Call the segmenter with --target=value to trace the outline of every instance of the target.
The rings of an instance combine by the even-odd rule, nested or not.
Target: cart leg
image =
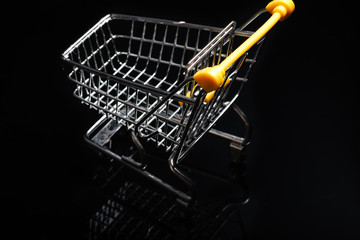
[[[245,113],[235,104],[233,104],[233,109],[242,120],[245,126],[244,137],[240,137],[232,134],[215,129],[210,129],[209,133],[213,134],[220,137],[230,140],[230,149],[231,159],[230,170],[231,168],[230,175],[230,179],[233,181],[241,181],[243,176],[246,171],[246,167],[244,163],[245,156],[244,151],[245,146],[250,143],[251,133],[251,126]]]
[[[195,185],[191,178],[187,176],[184,172],[180,170],[177,166],[175,159],[176,154],[172,154],[168,160],[171,171],[187,185],[192,193],[194,192],[194,189]],[[180,198],[179,200],[181,203],[186,205],[189,204],[192,199],[192,197],[190,196],[186,196],[188,197],[187,199],[183,197],[182,198],[187,202],[183,202]]]
[[[249,121],[247,117],[243,111],[235,104],[233,104],[233,108],[234,110],[239,116],[243,121],[245,125],[245,128],[244,143],[242,144],[247,145],[250,143],[251,139],[251,126]]]
[[[243,111],[235,104],[233,104],[233,108],[234,110],[239,116],[243,121],[245,125],[245,130],[244,137],[241,137],[225,132],[212,128],[209,130],[209,134],[210,133],[217,136],[230,140],[236,148],[240,151],[242,151],[244,147],[250,143],[251,135],[251,127],[247,117]]]

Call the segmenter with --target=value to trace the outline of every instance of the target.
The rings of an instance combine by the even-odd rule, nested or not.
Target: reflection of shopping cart
[[[112,193],[109,196],[91,218],[89,222],[89,234],[88,239],[98,240],[103,239],[162,239],[207,239],[242,239],[245,234],[244,228],[242,223],[238,206],[231,204],[224,206],[220,204],[208,203],[198,203],[194,206],[192,211],[186,211],[187,209],[173,198],[174,196],[165,191],[155,191],[153,189],[131,181],[126,180]]]
[[[164,154],[173,173],[189,186],[193,185],[191,178],[177,166],[189,151],[204,134],[209,131],[213,133],[232,140],[242,147],[248,139],[238,137],[215,130],[210,130],[219,118],[231,107],[238,96],[258,53],[264,35],[277,21],[285,18],[293,12],[294,5],[290,0],[275,0],[266,7],[272,14],[271,18],[255,32],[247,31],[247,26],[267,10],[262,10],[240,28],[236,30],[234,21],[223,29],[179,22],[115,14],[107,15],[64,52],[63,60],[73,66],[68,78],[76,83],[74,95],[87,105],[103,115],[97,123],[86,133],[86,140],[97,149],[120,161],[162,185],[185,201],[189,201],[191,196],[168,183],[165,179],[148,170],[149,161],[148,154],[154,152]],[[118,135],[129,137],[131,144],[127,146],[114,146],[114,140]],[[246,118],[234,104],[236,110],[248,126]],[[241,46],[233,51],[233,46]],[[252,50],[248,51],[253,46]]]

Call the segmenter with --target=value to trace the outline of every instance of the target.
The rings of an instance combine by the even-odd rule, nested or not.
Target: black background
[[[247,182],[250,188],[250,202],[242,207],[243,219],[249,239],[275,238],[280,239],[360,239],[360,205],[359,110],[358,40],[355,7],[345,6],[339,3],[321,6],[310,1],[298,1],[293,15],[286,21],[277,25],[266,41],[238,104],[247,114],[253,126],[253,140],[247,151]],[[60,1],[13,3],[3,5],[2,37],[1,110],[2,197],[7,201],[1,205],[7,214],[2,216],[13,239],[26,236],[41,239],[79,239],[94,206],[94,201],[86,190],[97,162],[97,157],[83,142],[82,136],[98,117],[97,113],[87,109],[72,97],[72,85],[62,70],[61,53],[102,17],[109,13],[119,13],[176,20],[223,27],[232,19],[240,23],[266,5],[267,1],[227,1],[217,3],[188,1],[145,2],[144,1]],[[226,116],[218,123],[228,128],[237,122]],[[201,144],[204,158],[209,158],[211,154],[204,139]]]

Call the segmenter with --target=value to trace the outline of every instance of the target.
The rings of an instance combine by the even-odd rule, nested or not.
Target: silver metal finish
[[[92,141],[99,145],[100,146],[104,146],[116,132],[120,129],[122,125],[113,120],[111,120],[92,138]]]
[[[146,154],[141,142],[151,142],[161,151],[172,153],[168,160],[171,171],[190,186],[193,185],[190,178],[176,167],[195,144],[216,122],[236,100],[252,66],[255,62],[262,41],[242,57],[227,70],[225,76],[231,81],[227,87],[223,85],[216,91],[212,100],[207,103],[203,102],[206,94],[191,77],[200,69],[218,64],[230,54],[234,45],[238,46],[250,36],[253,32],[244,30],[261,12],[249,20],[240,30],[236,30],[236,23],[232,22],[223,29],[214,27],[157,19],[115,14],[109,14],[103,18],[65,51],[62,56],[64,61],[73,67],[68,76],[76,85],[73,95],[90,108],[96,110],[103,117],[86,133],[86,140],[98,149],[112,157],[136,168],[145,175],[179,195],[183,200],[188,201],[190,197],[177,190],[158,177],[146,171],[145,157],[141,156],[141,161],[135,161],[132,156],[126,156],[113,152],[110,146],[112,137],[121,129],[131,132],[132,139],[140,155]],[[238,143],[244,143],[245,139],[211,129],[212,134],[220,135]]]
[[[209,134],[210,133],[217,136],[227,139],[233,142],[236,142],[242,145],[244,142],[244,138],[239,137],[235,135],[225,132],[224,132],[213,128],[209,130]]]

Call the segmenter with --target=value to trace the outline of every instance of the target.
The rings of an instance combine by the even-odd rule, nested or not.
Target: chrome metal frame
[[[168,159],[169,167],[174,174],[192,190],[195,186],[190,177],[178,165],[194,145],[208,132],[227,139],[241,146],[247,145],[250,138],[250,125],[244,113],[234,104],[255,61],[262,43],[263,38],[253,50],[242,57],[226,71],[226,77],[232,81],[226,88],[223,84],[215,93],[213,100],[204,104],[205,91],[196,87],[192,75],[199,69],[217,64],[229,54],[239,38],[245,39],[251,35],[252,31],[246,31],[247,26],[265,11],[261,10],[256,14],[239,29],[235,29],[236,23],[232,22],[223,29],[213,27],[166,20],[116,14],[107,15],[81,37],[64,52],[61,58],[72,67],[68,78],[76,84],[74,95],[91,108],[97,110],[102,116],[88,131],[85,136],[85,141],[95,148],[161,185],[176,195],[185,203],[189,203],[192,199],[191,193],[184,192],[147,170],[147,152],[143,145],[144,142],[153,141],[159,148],[171,153]],[[245,138],[241,138],[212,128],[217,121],[232,105],[246,126]],[[136,153],[139,157],[136,161],[132,155],[128,156],[114,153],[111,148],[111,138],[122,127],[131,132],[131,137]],[[113,33],[119,28],[112,23],[122,22],[131,24],[127,32]],[[235,83],[239,83],[235,93],[230,92]],[[119,49],[120,43],[128,45]],[[185,59],[192,55],[190,62]],[[204,40],[209,43],[204,45]],[[190,97],[186,94],[190,91]]]

